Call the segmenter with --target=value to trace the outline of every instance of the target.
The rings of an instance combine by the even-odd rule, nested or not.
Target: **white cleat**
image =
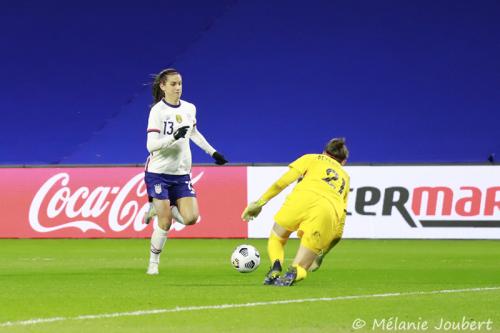
[[[313,272],[319,269],[321,266],[324,256],[325,255],[320,255],[322,256],[317,256],[316,258],[311,265],[308,270],[308,271]]]
[[[147,274],[150,275],[157,275],[159,274],[158,263],[152,262],[150,262],[147,270]]]
[[[172,206],[171,208],[172,216],[173,220],[179,223],[185,225],[184,220],[177,207],[178,206]]]
[[[149,207],[148,210],[144,216],[143,222],[144,224],[148,224],[153,220],[156,215],[156,211],[153,203],[149,203]]]

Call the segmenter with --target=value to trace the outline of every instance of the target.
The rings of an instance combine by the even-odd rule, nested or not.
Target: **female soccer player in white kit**
[[[186,225],[192,225],[198,220],[199,214],[195,192],[192,186],[190,176],[192,160],[189,139],[214,158],[216,164],[222,165],[228,162],[224,157],[214,149],[197,129],[196,124],[196,107],[192,104],[180,99],[182,92],[182,79],[180,74],[176,69],[168,68],[156,75],[153,85],[154,104],[150,111],[147,132],[147,148],[150,153],[145,166],[145,179],[148,195],[151,199],[158,218],[158,228],[154,230],[151,237],[150,258],[147,274],[153,275],[158,274],[159,259],[167,238],[167,235],[172,223],[173,214],[176,220]]]

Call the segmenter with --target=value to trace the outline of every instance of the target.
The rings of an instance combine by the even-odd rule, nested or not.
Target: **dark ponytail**
[[[345,144],[345,138],[335,138],[330,140],[327,144],[325,148],[325,152],[340,163],[348,158],[349,154],[349,152]]]
[[[161,71],[161,72],[156,75],[154,75],[154,80],[152,86],[153,106],[164,98],[164,92],[161,90],[160,85],[161,83],[165,83],[168,75],[176,74],[180,74],[179,73],[176,69],[170,68],[168,68]]]

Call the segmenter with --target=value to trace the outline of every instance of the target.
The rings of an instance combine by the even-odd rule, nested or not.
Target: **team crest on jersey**
[[[176,117],[177,124],[178,122],[179,124],[182,123],[182,119],[183,120],[181,115],[180,114],[176,114],[175,118]]]
[[[156,194],[160,194],[162,191],[162,189],[161,184],[156,184],[154,185],[155,191]]]

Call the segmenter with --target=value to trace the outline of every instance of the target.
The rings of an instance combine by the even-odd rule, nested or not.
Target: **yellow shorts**
[[[344,221],[340,221],[343,213],[343,207],[336,207],[327,199],[312,192],[303,192],[299,195],[290,195],[281,208],[275,216],[275,222],[284,228],[292,232],[297,231],[298,238],[301,238],[301,244],[319,255],[328,249],[333,240],[341,237],[344,229]]]

